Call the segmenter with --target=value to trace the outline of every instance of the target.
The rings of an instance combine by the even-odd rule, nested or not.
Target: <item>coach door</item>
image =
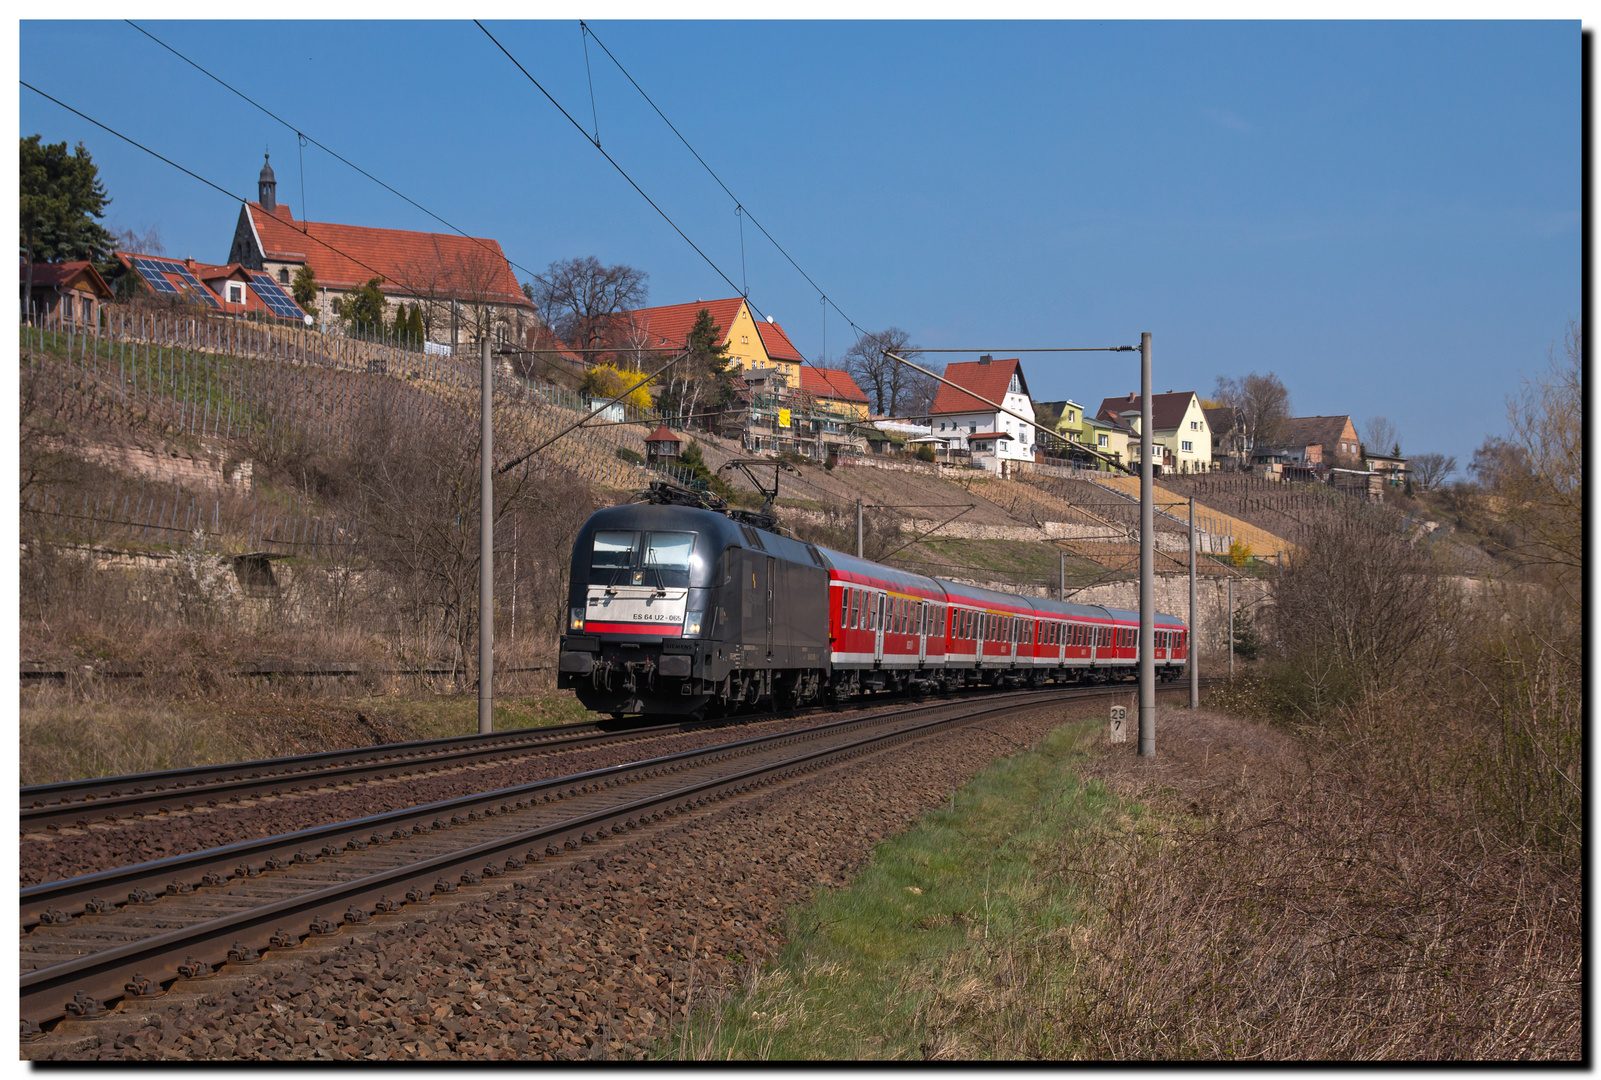
[[[919,667],[926,663],[929,626],[932,609],[926,601],[919,601],[917,614],[918,642],[918,655]]]
[[[887,594],[881,592],[874,595],[873,615],[874,641],[875,639],[874,656],[875,662],[881,662],[884,654],[885,618],[886,614]]]
[[[771,661],[774,654],[774,626],[775,622],[774,585],[776,569],[776,559],[770,556],[765,559],[766,566],[765,583],[765,642],[767,659]]]

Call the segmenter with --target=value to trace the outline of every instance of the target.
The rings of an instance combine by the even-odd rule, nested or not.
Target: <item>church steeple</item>
[[[275,191],[276,185],[274,173],[270,166],[270,154],[267,154],[258,180],[259,202],[263,209],[270,213],[276,211]]]

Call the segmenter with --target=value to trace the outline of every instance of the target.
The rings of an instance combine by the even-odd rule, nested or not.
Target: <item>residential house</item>
[[[801,428],[800,416],[804,411],[799,388],[792,385],[786,373],[778,368],[750,368],[740,372],[739,391],[734,400],[725,405],[714,426],[725,436],[739,438],[747,450],[779,453],[803,451],[796,438]]]
[[[998,473],[1004,473],[1007,462],[1034,461],[1038,436],[1032,424],[1036,415],[1019,359],[996,360],[987,354],[975,362],[952,363],[945,369],[944,376],[955,387],[942,382],[930,409],[931,435],[950,434],[963,436],[970,451],[975,437],[986,436],[985,466]],[[1004,412],[985,402],[993,402],[1009,410]],[[1029,422],[1019,422],[1018,415]]]
[[[82,324],[97,323],[101,305],[110,302],[114,296],[113,290],[91,263],[85,260],[60,263],[34,263],[31,268],[32,286],[29,307],[33,317]],[[19,284],[22,290],[27,291],[30,271],[29,264],[21,263],[19,271]]]
[[[276,202],[274,173],[267,162],[258,179],[258,201],[243,204],[226,262],[266,273],[288,292],[299,269],[309,267],[316,277],[317,292],[309,312],[325,325],[338,319],[341,296],[378,276],[385,303],[385,319],[391,323],[400,303],[419,306],[427,340],[454,348],[467,346],[487,335],[495,340],[523,342],[539,322],[536,307],[524,293],[498,242],[492,239],[341,224],[295,220],[288,206]]]
[[[1083,420],[1083,433],[1080,441],[1105,456],[1095,462],[1104,471],[1110,471],[1111,467],[1103,458],[1110,458],[1113,462],[1124,463],[1132,461],[1129,453],[1130,437],[1137,428],[1137,423],[1132,427],[1121,420],[1111,421],[1085,416]]]
[[[1153,446],[1159,442],[1165,447],[1161,469],[1186,473],[1211,471],[1212,465],[1212,434],[1206,415],[1195,392],[1169,392],[1153,395],[1151,405]],[[1142,412],[1142,400],[1139,394],[1131,393],[1124,397],[1104,399],[1096,414],[1099,419],[1126,418],[1133,412],[1137,418]],[[1130,442],[1131,460],[1137,460],[1138,439]]]
[[[1082,406],[1070,399],[1065,399],[1060,401],[1035,403],[1036,418],[1054,414],[1057,418],[1051,426],[1054,432],[1060,436],[1063,443],[1083,443],[1086,417]]]
[[[214,302],[226,314],[301,323],[306,315],[286,289],[280,286],[263,271],[252,271],[238,263],[219,265],[203,263],[190,258],[179,260],[119,251],[114,255],[122,267],[122,276],[130,275],[141,287],[158,294],[165,292],[155,276],[180,289],[188,287],[191,280],[200,282],[212,295]]]
[[[1354,497],[1373,502],[1382,502],[1385,480],[1383,475],[1375,471],[1351,469],[1337,467],[1328,470],[1328,483],[1337,490]]]
[[[1368,453],[1365,458],[1369,469],[1382,475],[1387,485],[1393,487],[1403,486],[1410,477],[1410,469],[1407,457]]]
[[[776,370],[784,375],[791,387],[800,386],[800,369],[806,362],[777,324],[757,319],[742,296],[729,298],[630,310],[614,316],[609,336],[624,352],[633,349],[649,352],[671,351],[683,347],[700,311],[704,309],[721,331],[721,343],[728,347],[727,358],[743,372]],[[765,342],[772,342],[772,353]]]
[[[848,372],[839,369],[819,368],[808,365],[800,369],[802,392],[809,406],[807,420],[809,430],[822,448],[822,456],[836,456],[842,453],[861,453],[865,446],[858,427],[866,422],[870,411],[868,398]]]
[[[1321,444],[1313,443],[1302,446],[1294,445],[1259,445],[1250,452],[1249,463],[1251,468],[1262,472],[1270,478],[1293,482],[1309,482],[1323,475],[1324,469]]]
[[[1350,415],[1293,417],[1285,422],[1280,443],[1287,447],[1306,447],[1317,443],[1321,448],[1320,473],[1333,468],[1360,469],[1362,460],[1360,442]]]

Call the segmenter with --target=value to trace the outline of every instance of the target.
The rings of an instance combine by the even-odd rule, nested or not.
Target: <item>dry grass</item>
[[[1155,763],[1136,758],[1132,744],[1114,747],[1092,774],[1155,811],[1118,829],[1065,841],[1053,872],[1076,883],[1086,903],[1086,921],[1058,939],[1020,940],[951,957],[919,1016],[939,1056],[1177,1060],[1576,1060],[1582,1052],[1582,891],[1576,875],[1497,843],[1473,823],[1456,793],[1417,779],[1416,760],[1393,767],[1396,739],[1381,728],[1352,728],[1318,743],[1217,712],[1162,710]]]
[[[304,691],[282,695],[269,688],[238,688],[221,699],[185,700],[92,682],[79,682],[69,687],[43,686],[23,691],[19,716],[19,772],[22,785],[211,764],[467,734],[477,730],[477,698],[459,694],[396,693],[377,695],[356,692]],[[571,693],[549,691],[497,697],[494,722],[497,731],[589,719]]]

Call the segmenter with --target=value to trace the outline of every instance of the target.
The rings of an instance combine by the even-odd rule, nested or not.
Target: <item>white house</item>
[[[974,461],[1002,474],[1006,461],[1034,461],[1038,436],[1031,424],[1020,422],[1011,412],[1032,422],[1036,416],[1019,359],[995,360],[987,355],[974,362],[953,363],[946,368],[944,377],[964,390],[941,384],[929,413],[934,436],[959,435],[974,453]],[[1002,405],[1009,413],[998,410],[980,398]]]

